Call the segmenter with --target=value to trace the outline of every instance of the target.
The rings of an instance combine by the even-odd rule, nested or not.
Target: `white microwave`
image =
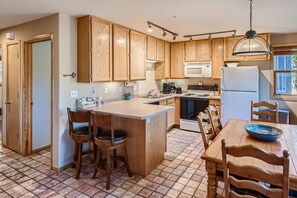
[[[184,65],[184,76],[187,77],[209,77],[213,76],[211,74],[212,71],[211,66],[211,62],[185,62]]]

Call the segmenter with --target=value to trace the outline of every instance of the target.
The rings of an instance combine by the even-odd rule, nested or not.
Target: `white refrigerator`
[[[221,121],[224,126],[228,120],[233,118],[246,120],[250,120],[250,109],[251,101],[258,102],[259,100],[259,70],[258,66],[241,66],[239,67],[223,67],[221,70]]]

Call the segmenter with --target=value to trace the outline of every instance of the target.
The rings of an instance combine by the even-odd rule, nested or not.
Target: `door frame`
[[[51,139],[50,141],[51,159],[50,167],[53,168],[53,150],[52,152],[53,144],[53,97],[54,99],[53,84],[54,79],[53,76],[53,34],[42,34],[44,35],[39,35],[25,41],[24,42],[24,76],[22,97],[23,101],[23,129],[22,137],[23,149],[23,155],[28,155],[46,148],[36,149],[38,150],[32,150],[32,103],[33,105],[32,96],[32,44],[35,43],[45,41],[51,41],[51,70],[50,77],[51,81],[50,86],[51,84],[50,92],[51,96],[50,109],[51,107],[50,116],[50,135]]]
[[[5,67],[5,77],[6,75],[5,84],[5,94],[4,92],[4,86],[3,89],[3,96],[6,95],[5,96],[5,98],[3,97],[1,97],[7,101],[7,95],[9,90],[7,89],[8,83],[8,57],[8,47],[11,45],[18,45],[19,63],[20,74],[19,79],[20,77],[20,88],[19,92],[21,96],[22,88],[22,83],[21,79],[22,74],[21,61],[21,41],[10,41],[12,42],[7,42],[5,46],[5,53],[6,58]],[[22,122],[22,118],[21,116],[22,112],[21,108],[23,107],[21,105],[22,99],[23,98],[19,97],[20,106],[19,113],[20,118],[19,129],[20,130],[19,135],[19,147],[18,151],[14,151],[21,154],[22,152],[22,145],[21,143],[22,139],[21,134]],[[6,140],[5,144],[3,144],[3,141],[2,142],[3,146],[7,147],[9,150],[9,134],[7,131],[7,119],[8,121],[7,114],[7,107],[5,103],[5,108],[3,104],[3,109],[5,113],[5,114],[3,112],[3,119],[5,115],[5,130]],[[4,128],[4,118],[3,120],[3,130]],[[3,140],[3,134],[4,134],[2,130],[2,140]],[[3,80],[2,78],[2,86],[4,85]],[[2,65],[3,67],[3,62]]]

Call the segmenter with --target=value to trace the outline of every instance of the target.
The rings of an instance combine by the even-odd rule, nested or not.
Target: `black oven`
[[[209,103],[209,99],[207,98],[189,97],[181,97],[180,100],[180,117],[181,119],[190,120],[197,120],[197,115],[201,112],[202,112],[208,107]]]

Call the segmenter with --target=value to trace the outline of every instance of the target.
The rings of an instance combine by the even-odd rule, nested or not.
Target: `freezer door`
[[[259,89],[259,71],[258,66],[249,66],[245,67],[239,66],[241,67],[223,67],[221,70],[221,89],[226,91],[230,90],[231,91],[258,91]]]
[[[250,120],[250,107],[251,101],[258,102],[259,100],[259,96],[258,92],[246,92],[226,91],[222,91],[221,96],[221,121],[223,125],[230,119],[234,118],[237,119]]]

